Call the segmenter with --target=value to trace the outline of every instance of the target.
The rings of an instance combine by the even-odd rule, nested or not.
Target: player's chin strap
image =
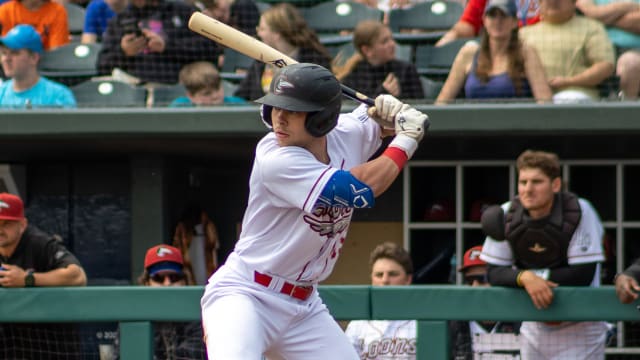
[[[268,105],[262,104],[260,108],[260,115],[261,119],[264,124],[269,130],[273,130],[271,119],[271,115],[272,106]]]

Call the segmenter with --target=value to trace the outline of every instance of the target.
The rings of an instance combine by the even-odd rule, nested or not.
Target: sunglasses
[[[488,283],[487,276],[486,274],[480,274],[476,275],[468,275],[464,276],[464,283],[467,285],[471,285],[476,281],[481,284],[485,284]]]
[[[158,283],[164,283],[166,278],[169,278],[170,283],[175,283],[186,279],[184,274],[175,273],[171,273],[169,274],[156,274],[152,276],[151,275],[151,280]]]

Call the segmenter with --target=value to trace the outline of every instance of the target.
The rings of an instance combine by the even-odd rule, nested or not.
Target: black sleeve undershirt
[[[592,282],[596,267],[596,263],[588,263],[584,264],[578,264],[555,268],[550,271],[549,280],[564,286],[588,286]],[[488,270],[488,279],[491,285],[513,287],[517,287],[517,276],[521,270],[511,268],[510,266],[503,266],[489,265]],[[640,273],[640,264],[637,265],[638,272]]]

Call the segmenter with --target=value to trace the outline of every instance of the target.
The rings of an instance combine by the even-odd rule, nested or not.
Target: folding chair
[[[329,1],[307,8],[301,9],[303,15],[306,20],[308,25],[318,33],[329,33],[338,34],[343,31],[353,31],[360,21],[369,19],[378,20],[382,20],[384,14],[381,10],[369,7],[360,3],[352,2],[345,2]]]
[[[147,91],[143,88],[139,87],[135,87],[119,81],[103,80],[105,81],[87,81],[72,87],[71,89],[75,96],[78,107],[145,107],[145,103]]]
[[[445,0],[437,0],[417,4],[409,8],[403,8],[391,9],[389,12],[389,26],[394,34],[403,30],[408,30],[435,31],[439,30],[444,31],[449,30],[459,19],[464,9],[460,2]]]
[[[68,2],[63,3],[67,13],[69,31],[72,38],[76,38],[79,39],[83,31],[86,12],[85,8],[81,6],[74,3]]]
[[[415,63],[417,70],[420,75],[425,75],[431,78],[446,79],[453,63],[460,49],[470,39],[458,39],[439,47],[429,44],[421,44],[416,46],[415,55]]]
[[[82,44],[73,43],[64,45],[43,53],[42,57],[38,66],[40,74],[44,76],[60,82],[70,86],[85,81],[89,78],[98,74],[96,63],[101,44]]]

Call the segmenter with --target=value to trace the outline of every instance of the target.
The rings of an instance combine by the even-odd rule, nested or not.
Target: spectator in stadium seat
[[[353,44],[356,52],[342,64],[340,53],[334,61],[333,71],[338,79],[346,85],[372,97],[382,94],[390,94],[398,98],[409,99],[419,99],[424,98],[423,90],[415,64],[395,58],[396,44],[388,26],[379,21],[373,20],[364,20],[357,25],[353,33]]]
[[[4,36],[14,27],[21,24],[28,24],[33,26],[37,30],[41,37],[44,50],[50,50],[56,47],[69,43],[70,37],[68,26],[68,19],[66,11],[64,7],[58,3],[48,0],[13,0],[0,5],[0,21],[1,35]]]
[[[345,331],[347,336],[362,359],[393,359],[416,360],[416,320],[356,320],[349,323]],[[393,242],[385,242],[376,246],[371,253],[369,262],[371,269],[371,285],[376,286],[388,286],[411,285],[413,276],[413,266],[410,255],[405,249]]]
[[[260,18],[260,12],[256,3],[252,0],[199,0],[194,3],[205,14],[233,27],[241,31],[246,34],[253,36],[257,35],[256,31]]]
[[[540,5],[541,21],[534,25],[525,27],[520,30],[520,34],[526,45],[531,46],[537,50],[543,65],[551,88],[554,93],[553,98],[554,102],[566,102],[598,100],[599,96],[598,86],[613,74],[614,68],[614,54],[613,47],[602,24],[595,20],[581,16],[576,15],[576,7],[575,0],[541,0]]]
[[[83,32],[81,36],[81,42],[86,44],[100,42],[102,39],[103,33],[107,30],[108,21],[118,13],[122,12],[127,7],[128,0],[91,0],[86,9],[85,19],[84,23]]]
[[[436,101],[438,103],[448,103],[455,99],[460,90],[464,87],[466,99],[535,98],[538,102],[550,101],[552,94],[546,79],[541,61],[535,49],[530,46],[522,44],[518,37],[517,10],[515,0],[489,0],[483,16],[484,27],[481,31],[481,42],[470,41],[461,48],[453,64],[447,79]]]
[[[174,84],[178,82],[178,74],[183,65],[196,61],[216,61],[222,49],[214,42],[188,29],[188,21],[195,9],[189,5],[179,1],[155,0],[131,0],[127,8],[109,22],[102,43],[102,48],[98,56],[97,66],[101,74],[111,74],[116,67],[143,82]]]
[[[452,360],[466,360],[488,358],[495,356],[500,359],[520,359],[518,337],[520,322],[472,321],[450,321],[449,334],[452,348]],[[470,248],[464,253],[462,266],[457,270],[463,274],[464,285],[475,287],[486,287],[490,286],[487,279],[487,263],[480,258],[483,246],[475,246]],[[513,337],[508,337],[504,334],[513,334]]]
[[[5,37],[0,37],[0,60],[4,74],[10,79],[0,84],[0,107],[21,108],[54,107],[76,107],[76,101],[70,89],[63,85],[39,75],[37,66],[43,53],[43,47],[40,36],[31,25],[18,25],[7,33]]]
[[[330,68],[331,57],[325,47],[320,43],[316,33],[309,27],[300,13],[292,4],[282,3],[273,6],[265,11],[261,16],[257,31],[258,35],[262,41],[289,56],[299,62],[313,63]],[[234,95],[242,98],[251,101],[263,96],[268,92],[269,86],[275,70],[272,65],[266,65],[259,61],[254,61],[251,66],[246,76],[241,82]]]
[[[620,80],[620,87],[622,98],[629,100],[636,100],[640,92],[640,5],[639,1],[634,1],[588,0],[578,0],[575,6],[586,16],[598,20],[604,24],[610,39],[616,47],[619,55],[616,66],[616,73]]]
[[[206,354],[201,324],[198,320],[193,322],[162,322],[154,324],[154,359],[204,359]],[[147,250],[144,261],[144,270],[137,281],[140,285],[154,287],[185,286],[188,284],[187,275],[184,271],[184,263],[180,250],[172,246],[166,245],[156,245]]]
[[[469,0],[466,4],[464,11],[457,23],[436,42],[436,46],[441,46],[454,40],[462,38],[470,38],[478,36],[482,27],[483,21],[483,14],[488,0]],[[517,0],[517,16],[520,26],[532,25],[540,21],[539,10],[539,0]]]
[[[7,288],[69,286],[84,286],[87,282],[87,277],[79,261],[63,244],[59,236],[47,234],[29,223],[24,214],[24,203],[20,197],[9,193],[0,193],[0,287]],[[49,359],[79,359],[77,334],[75,332],[75,326],[71,324],[0,324],[0,359],[33,359],[45,357]]]
[[[242,104],[247,102],[244,99],[232,96],[226,96],[219,73],[215,66],[209,62],[203,61],[199,61],[184,66],[180,72],[179,76],[180,82],[186,89],[186,95],[175,99],[170,105],[170,107],[183,107],[210,106],[226,104]]]

